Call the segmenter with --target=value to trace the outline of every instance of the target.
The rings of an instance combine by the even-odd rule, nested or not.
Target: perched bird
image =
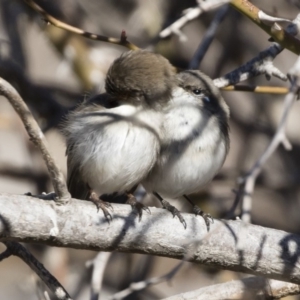
[[[172,93],[178,81],[174,67],[163,56],[143,50],[129,51],[114,61],[108,71],[105,83],[106,92],[82,103],[79,107],[69,114],[62,127],[62,131],[66,138],[67,150],[67,184],[72,197],[80,199],[89,199],[96,203],[97,207],[102,209],[108,220],[112,217],[107,209],[111,205],[103,201],[102,194],[127,193],[128,197],[128,203],[133,205],[137,204],[131,192],[148,174],[156,162],[160,150],[159,138],[162,120],[162,107],[166,106],[172,97]]]
[[[183,196],[193,205],[193,210],[196,215],[202,215],[209,231],[211,216],[205,213],[199,207],[193,204],[187,195],[198,191],[214,177],[223,164],[229,148],[229,137],[228,130],[229,109],[222,97],[218,89],[210,78],[199,71],[194,71],[188,70],[179,73],[177,76],[179,82],[177,87],[174,89],[171,100],[163,108],[164,119],[162,126],[160,153],[154,166],[142,183],[146,191],[154,193],[162,203],[164,207],[171,211],[173,215],[177,215],[186,228],[186,223],[177,209],[166,202],[164,198],[177,198]]]

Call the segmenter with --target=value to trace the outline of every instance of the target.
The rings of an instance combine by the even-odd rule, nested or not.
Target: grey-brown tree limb
[[[296,284],[290,283],[274,280],[269,280],[265,278],[259,277],[252,277],[246,278],[240,280],[236,280],[224,283],[204,287],[194,291],[191,291],[166,298],[163,300],[186,300],[190,299],[205,300],[207,299],[212,300],[228,299],[232,300],[251,299],[280,299],[289,295],[294,295],[299,294],[300,290],[300,286]]]
[[[67,204],[62,206],[56,205],[54,201],[47,201],[23,195],[0,194],[0,241],[13,241],[44,244],[54,246],[101,251],[111,251],[130,252],[157,255],[184,260],[230,270],[252,274],[300,284],[300,235],[254,225],[247,224],[240,221],[230,221],[216,220],[208,234],[203,219],[190,214],[183,214],[188,226],[185,230],[177,218],[173,218],[168,211],[150,207],[151,214],[144,214],[140,223],[129,205],[113,205],[112,222],[108,224],[101,211],[98,213],[94,205],[86,201],[73,199]]]

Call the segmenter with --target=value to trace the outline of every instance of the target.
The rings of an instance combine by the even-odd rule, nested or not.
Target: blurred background
[[[0,0],[0,75],[14,85],[28,105],[46,135],[51,151],[66,175],[65,142],[58,129],[60,123],[66,113],[85,98],[104,91],[104,81],[107,70],[112,61],[128,49],[102,42],[89,40],[46,24],[42,17],[20,0]],[[36,1],[55,17],[67,23],[101,35],[119,37],[122,30],[126,31],[129,40],[138,46],[162,54],[178,67],[187,68],[217,10],[204,13],[181,29],[186,38],[184,42],[175,34],[165,39],[159,39],[159,32],[179,18],[183,10],[196,5],[196,1],[125,0],[99,1],[86,0]],[[240,92],[222,92],[231,110],[231,149],[222,170],[207,188],[193,198],[201,208],[216,218],[224,217],[234,202],[235,194],[231,191],[237,188],[237,178],[246,173],[266,148],[275,132],[281,114],[284,95],[275,95]],[[300,233],[300,129],[300,104],[296,102],[289,117],[287,128],[287,135],[293,146],[293,150],[286,152],[281,145],[267,162],[257,181],[253,198],[252,219],[254,224]],[[0,97],[0,192],[19,194],[30,192],[34,194],[52,191],[47,170],[39,152],[31,144],[20,120],[6,99]],[[267,34],[235,10],[230,8],[199,68],[213,78],[219,77],[245,63],[270,45]],[[97,252],[27,245],[32,252],[65,287],[74,299],[89,299],[92,269],[86,266],[87,262],[95,257]],[[177,260],[134,254],[112,253],[106,268],[103,285],[103,299],[127,287],[130,283],[165,274],[178,264]],[[186,262],[170,283],[162,283],[130,295],[127,299],[158,299],[209,285],[246,277],[242,274],[220,270]],[[27,265],[13,257],[0,262],[0,299],[42,299],[41,292],[44,287]],[[294,20],[299,11],[299,1],[277,1],[259,0],[251,2],[269,14]],[[298,57],[285,49],[275,60],[274,64],[285,74]],[[268,82],[263,75],[249,80],[246,84],[257,85],[289,86],[275,77]],[[149,206],[160,206],[157,201],[148,196],[142,201]],[[173,202],[182,211],[190,212],[190,206],[180,202]],[[297,295],[286,299],[300,299]],[[5,250],[4,246],[0,245],[0,251]]]

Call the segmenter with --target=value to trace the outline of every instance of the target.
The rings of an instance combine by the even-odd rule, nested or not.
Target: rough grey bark
[[[129,205],[113,205],[114,211],[112,212],[113,220],[110,224],[104,218],[102,212],[98,212],[92,203],[73,199],[66,205],[56,205],[54,201],[47,201],[27,196],[4,194],[0,194],[0,241],[12,240],[22,242],[42,243],[48,245],[100,251],[112,251],[131,252],[164,256],[179,259],[185,259],[193,262],[246,273],[255,274],[267,277],[296,283],[300,283],[300,266],[299,262],[300,248],[300,236],[295,234],[248,224],[238,221],[223,221],[215,220],[208,235],[203,219],[190,214],[183,214],[187,224],[186,231],[178,220],[165,210],[150,207],[151,215],[144,213],[141,223]]]
[[[232,300],[251,299],[280,299],[289,295],[294,295],[299,294],[300,290],[300,286],[295,284],[274,280],[269,280],[265,278],[257,277],[251,277],[240,280],[236,280],[220,284],[213,285],[196,290],[172,296],[164,299],[165,300],[186,300],[190,299],[205,300],[213,300],[228,299]]]

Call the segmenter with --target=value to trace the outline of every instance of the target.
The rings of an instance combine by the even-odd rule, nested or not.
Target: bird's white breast
[[[87,181],[91,188],[100,194],[118,192],[124,192],[140,182],[148,173],[153,166],[157,158],[159,147],[158,135],[160,128],[161,119],[159,114],[152,110],[148,110],[130,105],[123,105],[112,109],[100,110],[77,119],[73,124],[73,128],[81,137],[80,141],[76,143],[75,151],[79,158],[83,177]]]
[[[198,191],[204,185],[209,182],[221,167],[224,161],[226,154],[226,146],[215,116],[204,113],[197,103],[185,93],[181,90],[177,90],[177,94],[165,115],[163,123],[162,147],[161,152],[156,164],[149,175],[143,182],[144,187],[150,192],[156,191],[164,197],[173,198]]]

